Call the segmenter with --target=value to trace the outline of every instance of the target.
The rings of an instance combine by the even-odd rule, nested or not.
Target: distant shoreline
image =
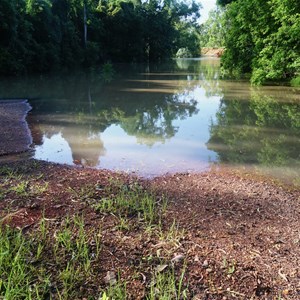
[[[204,47],[202,48],[201,49],[201,56],[204,57],[221,57],[223,54],[225,50],[225,48],[219,47]]]
[[[10,100],[0,100],[0,125],[1,129],[0,146],[0,156],[4,155],[20,153],[24,152],[30,149],[30,145],[32,144],[32,138],[30,130],[27,121],[26,122],[27,113],[32,109],[26,99],[12,99]]]

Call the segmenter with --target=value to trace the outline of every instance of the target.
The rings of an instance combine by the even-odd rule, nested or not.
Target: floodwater
[[[153,176],[165,173],[184,172],[197,172],[207,170],[213,166],[248,167],[299,184],[300,180],[300,89],[283,86],[251,87],[247,81],[228,81],[219,79],[220,72],[219,59],[200,58],[175,60],[169,64],[155,65],[119,65],[91,72],[54,76],[0,81],[0,98],[27,98],[33,108],[28,118],[34,141],[33,150],[33,158],[54,162],[132,172],[145,176]]]

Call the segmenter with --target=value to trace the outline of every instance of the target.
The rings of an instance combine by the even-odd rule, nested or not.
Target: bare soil
[[[204,47],[202,48],[201,49],[201,56],[216,57],[221,57],[225,50],[224,48],[218,48],[208,47]]]
[[[82,290],[82,300],[98,288],[108,284],[105,279],[109,271],[119,271],[123,280],[127,282],[128,299],[143,299],[151,281],[151,274],[163,262],[168,265],[173,262],[179,270],[186,264],[184,285],[188,290],[188,299],[300,299],[300,192],[297,188],[280,185],[265,178],[243,173],[235,173],[228,170],[219,170],[198,174],[179,174],[163,176],[149,180],[109,171],[65,166],[32,160],[0,164],[0,219],[2,223],[21,228],[25,232],[35,231],[40,220],[43,216],[54,226],[68,216],[83,215],[87,228],[101,228],[102,236],[102,263],[96,276],[88,280]],[[118,218],[112,214],[98,213],[91,205],[107,196],[107,192],[114,194],[114,182],[119,182],[128,187],[137,182],[146,190],[156,194],[157,199],[165,194],[169,201],[167,211],[162,220],[163,228],[168,229],[175,222],[178,230],[182,233],[176,241],[162,240],[158,235],[145,233],[145,229],[141,227],[134,216],[129,221],[129,226],[126,230],[118,228]],[[27,182],[26,193],[17,193],[14,189],[22,180]],[[46,183],[48,189],[39,193],[33,191]]]
[[[27,151],[32,142],[32,140],[29,129],[27,123],[25,119],[27,113],[31,108],[29,104],[24,100],[0,100],[0,126],[1,130],[0,147],[0,156],[2,155]]]

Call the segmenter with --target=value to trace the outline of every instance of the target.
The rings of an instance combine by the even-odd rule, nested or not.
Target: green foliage
[[[104,64],[103,65],[101,71],[101,75],[102,79],[106,82],[110,82],[112,79],[115,73],[115,71],[112,64],[108,62]]]
[[[300,76],[298,76],[294,78],[291,80],[291,85],[296,87],[300,87]]]
[[[226,21],[224,17],[225,16],[223,7],[218,7],[214,10],[213,10],[209,13],[209,17],[207,21],[203,24],[201,25],[201,29],[200,31],[201,35],[200,39],[201,47],[222,47],[224,46],[225,28],[225,23]]]
[[[176,55],[178,58],[177,54],[179,50],[185,48],[190,54],[189,58],[190,57],[199,57],[200,53],[200,29],[198,25],[193,24],[185,22],[177,22],[176,25],[177,37],[175,41],[176,49],[178,49]]]
[[[89,67],[105,61],[124,62],[158,61],[169,58],[176,53],[179,48],[187,47],[193,55],[198,55],[199,45],[199,40],[196,21],[199,16],[200,6],[193,1],[189,4],[177,0],[163,1],[154,0],[141,2],[133,0],[125,1],[103,1],[87,0],[83,1],[75,0],[70,1],[64,0],[0,0],[0,16],[2,20],[0,27],[0,74],[15,74],[29,72],[44,72],[66,68],[72,68],[82,66]]]
[[[293,0],[272,0],[268,1],[254,0],[238,0],[227,6],[225,17],[227,21],[226,27],[225,44],[226,50],[222,59],[222,63],[226,74],[230,75],[248,73],[252,73],[251,82],[254,84],[261,84],[271,80],[283,80],[290,79],[298,75],[300,64],[300,43],[299,39],[300,29],[300,8],[299,1]]]
[[[217,0],[217,4],[221,6],[226,6],[226,5],[231,3],[232,2],[237,1],[235,0]]]
[[[177,51],[176,56],[176,58],[188,58],[192,57],[192,56],[190,52],[187,48],[181,48]]]

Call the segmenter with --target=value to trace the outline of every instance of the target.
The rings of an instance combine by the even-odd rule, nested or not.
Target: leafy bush
[[[291,85],[296,87],[300,87],[300,76],[298,76],[294,78],[291,80]]]
[[[186,48],[181,48],[177,51],[176,56],[176,58],[188,58],[192,57],[192,55],[188,49]]]
[[[226,51],[222,58],[222,64],[229,74],[238,71],[244,73],[252,73],[251,83],[256,84],[263,84],[267,81],[272,80],[286,80],[295,77],[300,67],[300,42],[299,38],[300,30],[300,6],[299,1],[293,0],[272,0],[268,1],[252,0],[238,0],[228,5],[225,15],[226,23],[225,45]]]

